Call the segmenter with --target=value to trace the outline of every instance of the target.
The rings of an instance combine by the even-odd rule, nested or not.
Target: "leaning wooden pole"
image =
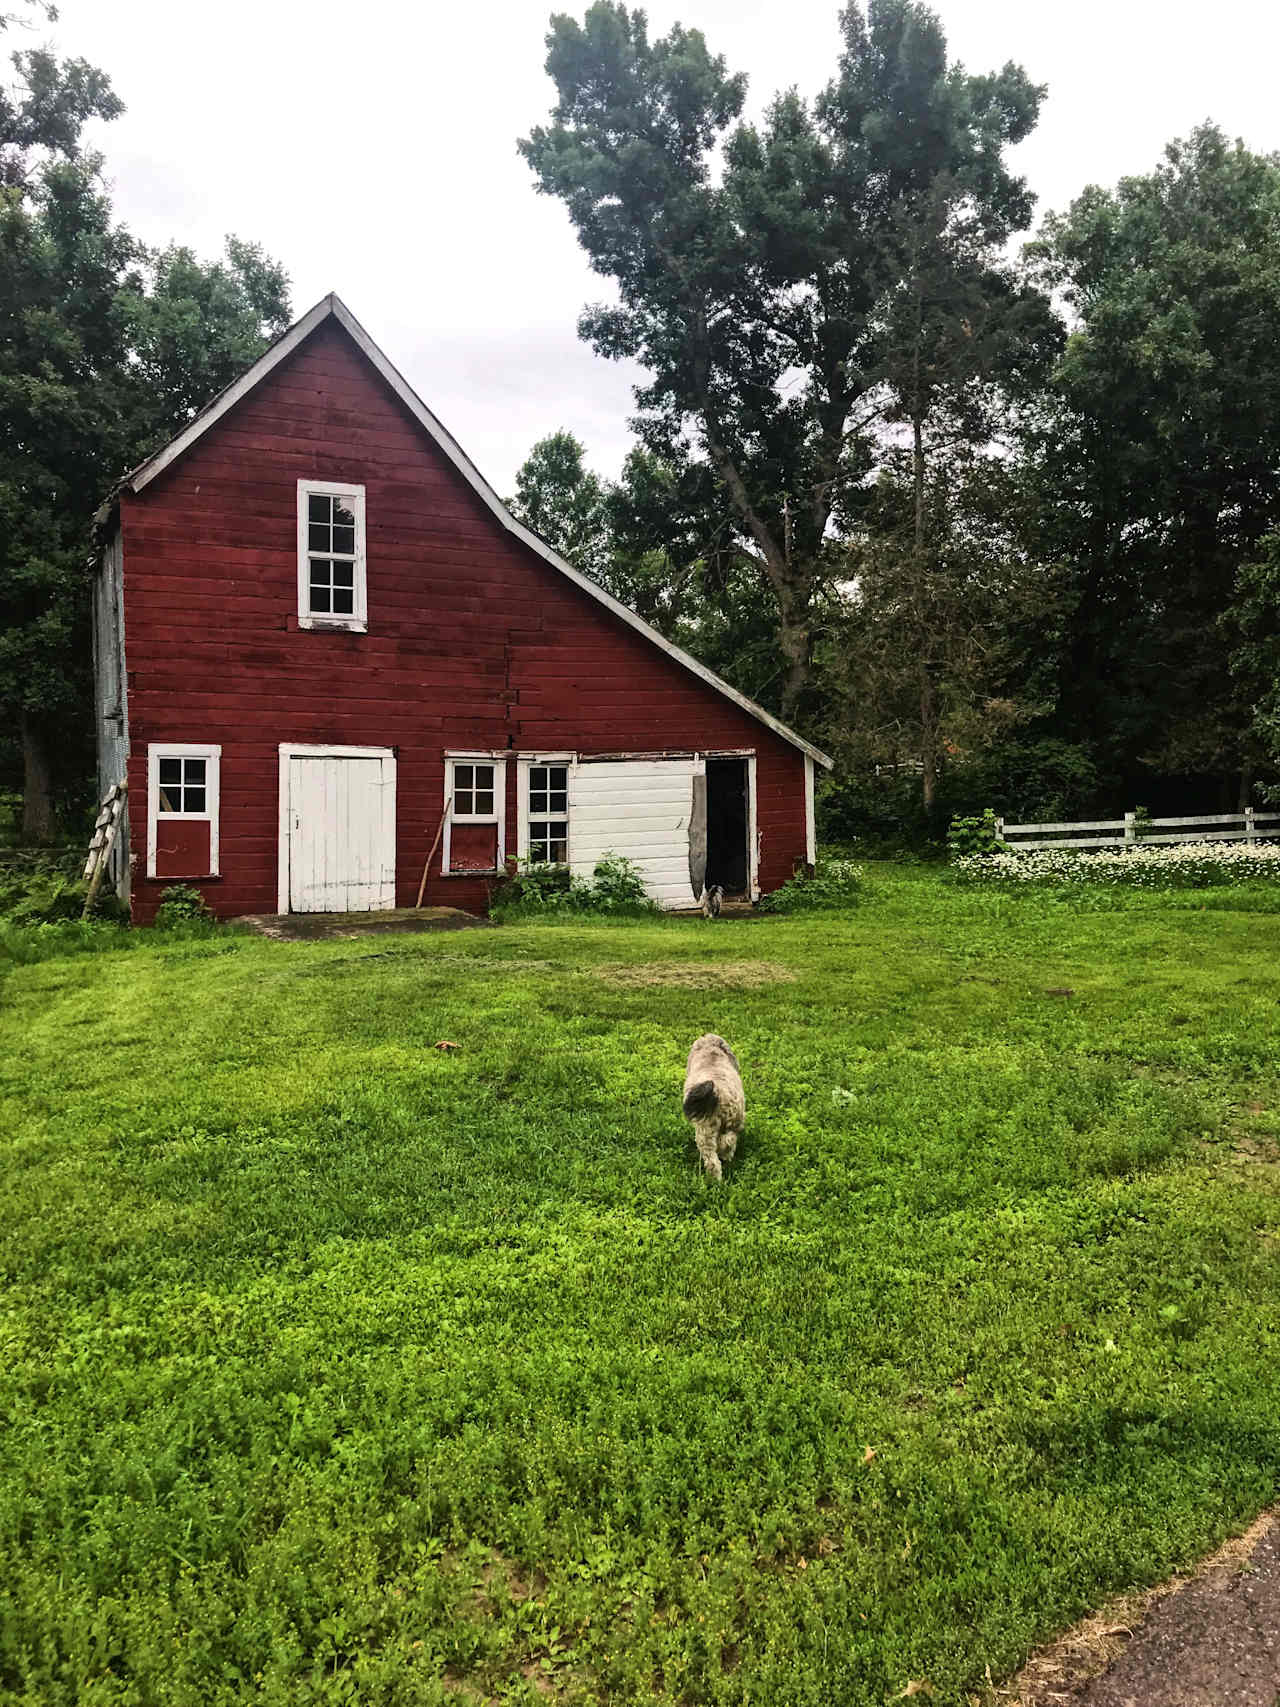
[[[448,798],[436,834],[425,862],[415,905],[415,909],[421,907],[431,865],[444,832],[445,826],[451,812],[454,797],[452,793]]]

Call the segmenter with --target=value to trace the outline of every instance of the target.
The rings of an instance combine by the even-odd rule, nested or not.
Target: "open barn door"
[[[720,886],[729,897],[747,897],[750,893],[750,846],[749,770],[747,757],[708,758],[706,762],[706,846],[705,879],[707,887]]]
[[[694,816],[694,777],[702,772],[702,763],[692,755],[676,758],[577,761],[568,777],[570,862],[574,876],[589,880],[596,862],[608,852],[625,856],[638,867],[649,898],[665,909],[690,908],[698,903],[701,891],[694,893],[691,869],[691,822]]]

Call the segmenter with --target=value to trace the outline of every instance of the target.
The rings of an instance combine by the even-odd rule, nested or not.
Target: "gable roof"
[[[127,475],[98,514],[98,521],[105,520],[122,492],[140,492],[167,469],[299,347],[317,329],[331,319],[341,327],[502,526],[546,562],[617,617],[697,677],[828,770],[833,768],[833,760],[649,625],[640,616],[567,561],[535,532],[517,520],[436,416],[425,405],[336,294],[330,293],[276,340],[252,366],[217,397],[158,452]]]

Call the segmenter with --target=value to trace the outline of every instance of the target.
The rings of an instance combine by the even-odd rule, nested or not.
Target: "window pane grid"
[[[356,526],[356,500],[353,495],[312,493],[308,495],[307,532],[309,611],[311,615],[355,616]]]
[[[568,864],[568,766],[539,764],[528,767],[528,858],[535,863]]]
[[[495,767],[491,764],[456,763],[453,767],[453,817],[495,819]]]
[[[208,762],[203,758],[174,757],[157,759],[158,808],[161,813],[205,814],[207,810],[206,766]]]
[[[566,864],[568,860],[568,824],[566,819],[554,820],[531,820],[529,826],[529,858],[531,862],[540,863]]]
[[[529,815],[567,815],[567,766],[531,766],[529,782]]]
[[[354,562],[313,558],[309,559],[310,573],[310,607],[313,614],[334,614],[349,615],[354,613]]]

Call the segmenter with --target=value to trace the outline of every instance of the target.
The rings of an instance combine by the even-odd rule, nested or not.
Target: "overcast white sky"
[[[60,23],[12,45],[43,38],[108,70],[129,111],[92,139],[104,151],[120,218],[147,242],[180,241],[211,257],[228,232],[261,242],[289,270],[297,313],[334,288],[503,494],[535,439],[562,425],[579,434],[599,471],[615,474],[629,444],[630,380],[624,369],[597,359],[574,334],[580,305],[607,293],[586,265],[560,203],[538,196],[514,142],[548,114],[554,91],[542,68],[549,0],[218,0],[60,0]],[[1086,185],[1149,169],[1165,142],[1208,116],[1258,150],[1280,150],[1280,3],[1266,0],[936,0],[953,55],[978,72],[1014,59],[1049,90],[1040,126],[1015,156],[1046,210],[1063,206]],[[676,20],[703,29],[712,48],[749,75],[752,110],[789,83],[812,95],[832,76],[838,47],[838,0],[653,0],[647,9],[655,36]]]

